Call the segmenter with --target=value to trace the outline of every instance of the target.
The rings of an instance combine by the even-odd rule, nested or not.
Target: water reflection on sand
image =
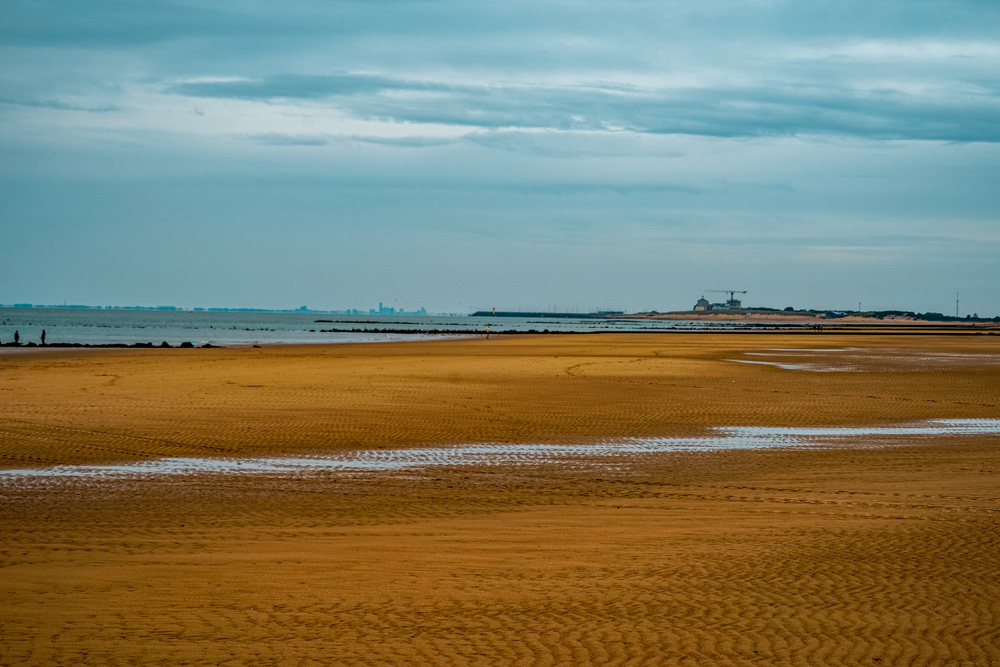
[[[945,352],[934,352],[887,348],[870,349],[850,347],[839,348],[768,348],[764,351],[747,352],[743,355],[754,359],[727,359],[726,361],[737,363],[770,366],[782,369],[823,373],[832,372],[912,372],[919,371],[995,367],[1000,366],[1000,354],[976,354]]]
[[[385,450],[363,450],[296,457],[264,458],[171,458],[116,465],[69,465],[44,468],[0,471],[0,483],[59,478],[107,479],[130,477],[175,476],[202,473],[227,474],[293,474],[323,472],[385,471],[436,466],[456,466],[527,465],[578,460],[611,462],[629,455],[684,452],[708,452],[737,449],[810,448],[836,445],[862,448],[895,444],[912,444],[915,440],[944,436],[1000,435],[1000,419],[943,419],[886,427],[718,427],[709,436],[682,438],[626,438],[579,445],[515,444],[502,443]]]

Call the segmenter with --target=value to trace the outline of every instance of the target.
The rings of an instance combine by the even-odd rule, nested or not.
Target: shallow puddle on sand
[[[706,452],[736,449],[761,449],[789,447],[808,448],[836,445],[862,448],[892,444],[911,444],[917,439],[944,436],[1000,435],[1000,419],[945,419],[882,427],[717,427],[709,436],[686,438],[626,438],[579,445],[514,444],[480,444],[444,447],[338,452],[321,455],[277,458],[170,458],[119,465],[70,465],[47,468],[0,471],[0,485],[23,480],[40,480],[58,478],[99,479],[186,475],[200,473],[289,475],[294,473],[385,471],[436,466],[528,465],[585,459],[591,462],[603,459],[608,463],[627,455],[684,452]]]
[[[748,352],[747,355],[774,356],[768,353],[770,352],[782,352],[805,353],[821,353],[838,352],[855,351],[861,348],[847,347],[849,348],[767,348],[768,352]]]
[[[853,366],[841,365],[798,364],[755,360],[746,360],[732,359],[726,361],[731,361],[737,363],[762,365],[775,367],[790,370],[801,370],[813,372],[860,372],[863,370]]]
[[[745,356],[762,357],[808,357],[809,361],[798,361],[792,362],[786,359],[781,361],[773,361],[742,359],[732,359],[726,360],[736,363],[771,366],[787,370],[795,370],[815,372],[862,372],[861,368],[844,360],[844,356],[851,357],[855,355],[844,355],[838,353],[851,353],[860,352],[861,348],[847,347],[845,348],[768,348],[764,351],[758,352],[746,352]],[[838,358],[818,363],[813,359],[824,357],[832,352],[838,354]]]
[[[813,372],[848,372],[913,371],[1000,366],[1000,355],[940,352],[912,351],[887,348],[873,349],[846,347],[842,348],[771,348],[758,352],[746,352],[744,356],[774,358],[774,360],[746,359],[726,359],[730,362],[770,366],[783,369]]]

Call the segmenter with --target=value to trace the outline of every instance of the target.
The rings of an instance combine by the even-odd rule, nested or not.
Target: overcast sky
[[[994,0],[691,0],[571,0],[478,2],[443,0],[189,0],[7,0],[0,25],[0,302],[339,308],[386,305],[455,312],[479,309],[687,309],[709,289],[746,289],[749,305],[954,312],[957,291],[963,314],[1000,315],[1000,4]]]

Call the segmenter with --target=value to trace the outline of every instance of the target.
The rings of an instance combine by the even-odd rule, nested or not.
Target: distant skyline
[[[106,310],[140,310],[178,312],[256,312],[279,313],[302,313],[358,315],[443,316],[458,316],[493,313],[500,316],[516,313],[537,313],[593,315],[598,314],[643,314],[655,312],[695,312],[695,308],[686,308],[675,311],[655,311],[655,309],[643,308],[625,310],[604,308],[560,308],[557,303],[535,310],[516,308],[484,308],[454,312],[432,312],[423,307],[390,307],[380,302],[377,308],[351,307],[334,309],[314,308],[309,306],[264,308],[251,306],[233,307],[221,306],[159,305],[40,304],[21,302],[8,304],[0,303],[0,309]],[[898,309],[867,310],[830,308],[814,306],[795,308],[794,312],[868,313],[909,312],[916,314],[937,314],[954,319],[957,311],[944,312],[940,311],[902,311]],[[789,310],[790,306],[782,309],[748,303],[744,303],[740,310],[755,311]],[[989,319],[998,316],[985,313],[968,313],[962,317],[977,319]],[[724,307],[726,298],[713,303],[713,310],[732,310]]]
[[[10,1],[0,28],[0,303],[186,304],[249,308],[343,310],[367,303],[444,313],[480,310],[688,310],[708,289],[746,289],[748,306],[928,311],[953,315],[958,292],[962,314],[1000,315],[1000,3],[983,0],[836,1],[744,0],[669,2],[583,0],[477,3],[442,0],[230,2]]]

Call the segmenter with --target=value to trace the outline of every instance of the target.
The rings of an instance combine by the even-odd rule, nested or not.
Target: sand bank
[[[578,444],[592,438],[693,436],[717,426],[818,426],[888,424],[935,418],[987,418],[997,416],[998,339],[987,337],[930,337],[733,334],[722,336],[611,334],[412,342],[378,345],[286,346],[256,349],[108,350],[99,354],[64,351],[0,357],[0,467],[137,460],[168,456],[226,456],[491,442]],[[804,365],[849,363],[851,372],[813,373],[741,363],[737,360]],[[814,353],[818,347],[845,352]]]
[[[136,476],[99,483],[85,477],[0,487],[0,664],[347,664],[982,665],[1000,662],[1000,437],[987,433],[939,434],[908,441],[892,445],[632,454],[607,465],[606,456],[574,451],[575,465],[543,461],[530,465],[449,465],[368,473]],[[995,339],[910,337],[668,336],[609,335],[270,349],[127,351],[17,355],[0,358],[0,451],[6,468],[148,460],[163,456],[267,456],[483,442],[577,444],[621,437],[698,438],[723,425],[802,433],[818,427],[883,427],[935,419],[996,420],[1000,401]],[[754,359],[801,366],[818,363],[851,347],[849,372],[735,363]]]

